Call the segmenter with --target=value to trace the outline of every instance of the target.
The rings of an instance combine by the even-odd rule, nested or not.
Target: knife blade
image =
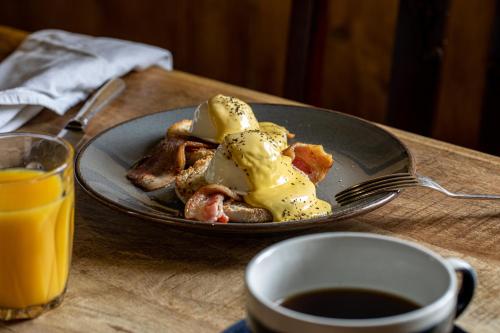
[[[106,83],[96,92],[92,96],[82,107],[76,115],[76,116],[69,120],[64,127],[58,134],[57,136],[66,140],[73,146],[76,153],[84,142],[85,130],[92,118],[107,105],[124,91],[126,87],[125,83],[121,78],[116,78],[110,80]]]

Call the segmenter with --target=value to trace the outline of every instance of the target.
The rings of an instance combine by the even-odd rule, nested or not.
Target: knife
[[[92,96],[83,106],[75,116],[67,122],[63,129],[58,133],[57,137],[62,138],[69,142],[74,148],[76,153],[84,141],[85,130],[93,116],[103,109],[107,105],[124,91],[126,87],[125,83],[121,78],[116,78],[110,80],[105,84],[95,93]]]

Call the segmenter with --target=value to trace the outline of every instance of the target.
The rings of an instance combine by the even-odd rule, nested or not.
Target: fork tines
[[[338,193],[335,197],[336,201],[341,205],[349,203],[377,193],[398,190],[402,188],[418,185],[418,181],[414,175],[407,173],[397,173],[380,177],[369,180],[353,186]]]

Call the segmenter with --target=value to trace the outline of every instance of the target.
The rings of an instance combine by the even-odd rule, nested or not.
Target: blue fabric
[[[245,320],[240,320],[222,332],[223,333],[252,333],[246,324]],[[452,333],[467,333],[466,331],[455,325]]]
[[[246,324],[245,320],[240,320],[222,332],[223,333],[252,333]]]

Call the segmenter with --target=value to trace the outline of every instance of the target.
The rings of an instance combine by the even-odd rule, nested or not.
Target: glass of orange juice
[[[70,144],[56,137],[42,134],[26,133],[0,134],[0,320],[33,318],[61,303],[66,289],[71,259],[74,218],[73,150]]]

